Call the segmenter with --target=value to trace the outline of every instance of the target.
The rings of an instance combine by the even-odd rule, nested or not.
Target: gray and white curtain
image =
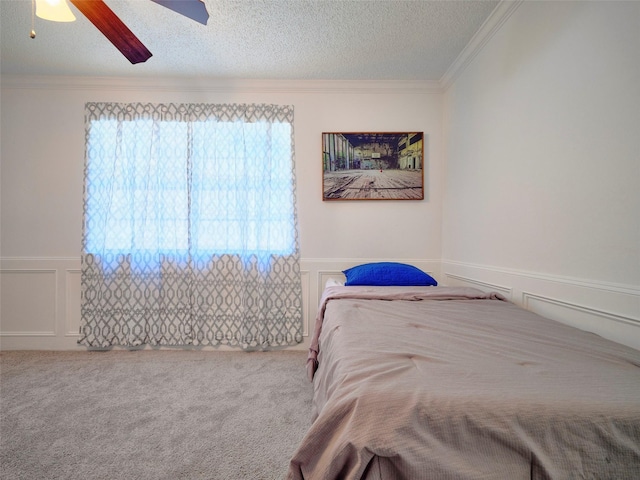
[[[90,347],[157,345],[231,345],[253,350],[302,342],[302,302],[296,208],[293,133],[293,107],[272,105],[146,104],[88,103],[85,108],[86,146],[81,282],[82,286],[80,344]]]

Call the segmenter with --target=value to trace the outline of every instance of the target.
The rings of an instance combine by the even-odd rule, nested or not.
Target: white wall
[[[640,2],[523,2],[445,93],[446,174],[443,219],[443,279],[451,283],[472,283],[490,288],[499,287],[514,301],[546,315],[640,348],[640,53]]]
[[[145,102],[271,103],[294,104],[298,207],[307,328],[315,315],[319,293],[326,278],[359,261],[397,259],[414,263],[437,276],[441,248],[442,96],[436,84],[399,82],[281,82],[186,80],[156,80],[8,77],[2,77],[1,133],[2,137],[0,258],[2,262],[0,348],[75,348],[79,319],[79,281],[84,149],[84,103],[90,101]],[[322,131],[423,131],[425,135],[425,201],[372,201],[322,202],[322,178],[321,135]]]
[[[324,280],[359,261],[392,259],[411,262],[431,273],[443,284],[464,284],[497,291],[526,308],[640,349],[640,55],[640,2],[526,2],[502,9],[506,19],[493,18],[484,36],[474,38],[453,74],[448,72],[444,94],[439,85],[401,82],[263,82],[160,79],[155,81],[69,78],[1,78],[1,219],[0,230],[1,289],[0,348],[74,348],[79,321],[79,263],[84,135],[83,108],[85,101],[158,102],[259,102],[295,105],[296,153],[306,327],[312,322]],[[321,132],[340,131],[420,130],[425,132],[426,200],[414,202],[321,202]]]

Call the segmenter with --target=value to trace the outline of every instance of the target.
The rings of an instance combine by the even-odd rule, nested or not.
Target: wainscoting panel
[[[548,318],[559,319],[564,323],[572,326],[596,333],[606,321],[607,328],[606,337],[619,343],[630,344],[629,340],[640,335],[640,320],[585,306],[523,291],[523,299],[524,307]]]
[[[442,284],[472,286],[485,291],[496,291],[502,294],[515,304],[543,316],[593,333],[640,350],[640,289],[634,286],[595,282],[584,280],[482,266],[449,261],[442,261]]]
[[[606,338],[640,349],[640,289],[632,286],[604,284],[535,274],[446,261],[408,259],[399,261],[415,265],[436,278],[441,285],[461,285],[474,287],[486,291],[497,291],[516,304],[544,316],[600,335]],[[84,348],[76,345],[80,323],[80,258],[50,258],[0,258],[1,303],[0,332],[0,349],[74,350]],[[328,279],[344,280],[343,270],[354,265],[374,261],[393,261],[393,259],[301,259],[303,297],[304,342],[292,348],[306,351],[308,347],[323,289]]]
[[[453,285],[460,284],[469,286],[473,286],[484,291],[495,291],[502,294],[506,299],[511,300],[512,298],[512,289],[508,287],[463,276],[449,273],[447,277],[450,281],[449,285]]]
[[[8,336],[39,337],[56,336],[57,273],[56,269],[1,269],[0,274],[0,290],[2,297],[0,316],[0,326],[3,335]]]
[[[81,283],[80,279],[81,269],[66,269],[65,272],[66,290],[65,303],[65,336],[78,337],[79,333],[81,314],[80,304],[81,300]]]
[[[52,257],[14,258],[2,257],[0,261],[1,299],[0,336],[0,350],[81,350],[85,348],[77,345],[80,325],[80,301],[81,295],[80,272],[80,258]],[[323,259],[301,259],[301,277],[303,292],[303,326],[304,342],[291,349],[308,350],[310,333],[313,329],[319,301],[326,282],[329,278],[344,280],[343,270],[356,264],[383,260]],[[420,267],[437,278],[438,262],[419,260],[402,260]],[[230,348],[220,347],[221,351]]]
[[[303,336],[306,338],[309,334],[309,309],[307,308],[309,304],[309,297],[310,289],[309,291],[310,276],[309,272],[305,270],[301,270],[301,276],[303,308]]]
[[[331,279],[344,283],[347,280],[342,271],[337,270],[331,271],[324,271],[320,270],[318,273],[318,283],[317,287],[318,289],[317,293],[318,297],[318,305],[321,298],[322,294],[327,282]]]
[[[5,257],[0,259],[0,271],[1,285],[0,350],[70,350],[79,349],[76,343],[79,321],[80,302],[79,287],[80,258],[53,257],[21,258],[9,258]]]

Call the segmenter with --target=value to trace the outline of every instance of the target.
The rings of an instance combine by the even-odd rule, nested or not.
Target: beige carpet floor
[[[166,350],[118,351],[102,352],[0,352],[0,479],[74,479],[90,480],[97,479],[230,479],[280,479],[285,476],[289,460],[309,427],[312,386],[307,380],[304,365],[307,353],[298,351],[246,352]]]

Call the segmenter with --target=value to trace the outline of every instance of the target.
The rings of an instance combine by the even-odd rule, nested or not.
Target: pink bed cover
[[[323,295],[308,359],[309,374],[313,377],[314,398],[312,408],[313,424],[290,462],[288,479],[402,479],[640,479],[640,352],[594,335],[539,316],[518,307],[496,294],[487,294],[472,288],[442,287],[328,287]]]

